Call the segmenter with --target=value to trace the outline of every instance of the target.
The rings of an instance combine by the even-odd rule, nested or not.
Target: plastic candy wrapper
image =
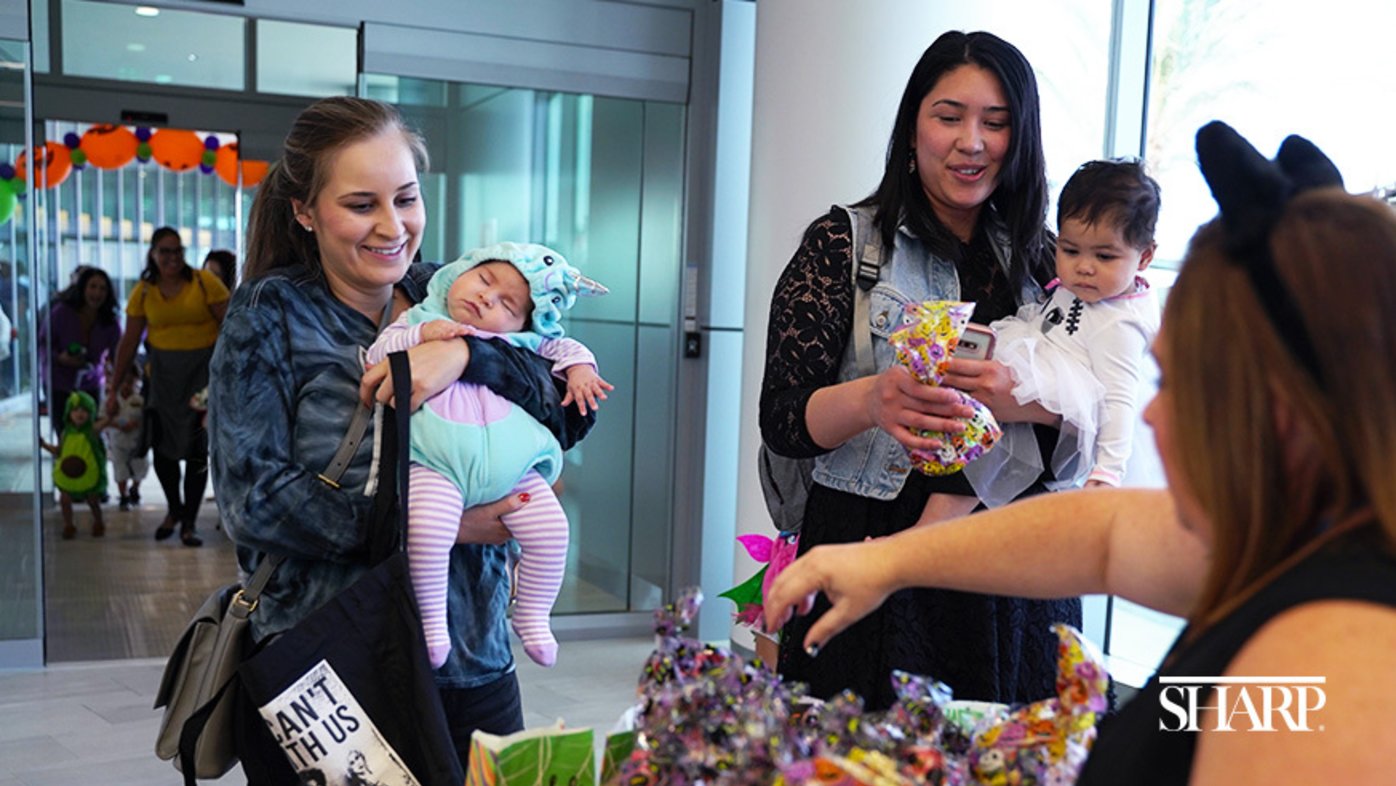
[[[1056,697],[1013,708],[981,725],[974,736],[969,755],[971,770],[977,782],[988,785],[1043,786],[1074,783],[1095,739],[1097,722],[1108,705],[1109,677],[1102,665],[1103,659],[1079,632],[1067,625],[1057,624],[1052,627],[1058,638],[1058,669]]]
[[[868,786],[1006,784],[1072,783],[1093,738],[1095,719],[1105,707],[1108,681],[1098,657],[1072,628],[1060,626],[1058,697],[1020,707],[953,701],[948,687],[929,678],[898,672],[891,679],[898,700],[886,712],[865,712],[861,698],[847,692],[824,703],[808,696],[803,684],[782,682],[777,675],[735,653],[685,636],[702,602],[701,592],[690,588],[656,614],[657,647],[646,662],[638,684],[639,699],[633,714],[635,740],[609,752],[608,784],[682,786],[864,784]]]
[[[908,368],[916,379],[926,384],[940,385],[946,372],[946,367],[973,311],[974,303],[951,301],[929,301],[908,307],[904,315],[905,326],[891,335],[889,341],[899,362]],[[917,434],[941,440],[942,447],[934,451],[922,450],[909,451],[914,467],[923,473],[934,476],[952,474],[990,449],[1003,434],[991,411],[981,403],[966,394],[961,394],[962,400],[974,410],[965,431],[957,434],[920,430]]]

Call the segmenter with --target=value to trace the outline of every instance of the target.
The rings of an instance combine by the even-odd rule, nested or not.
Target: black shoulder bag
[[[352,768],[367,768],[380,782],[460,786],[465,774],[456,754],[429,660],[403,548],[409,468],[409,403],[411,395],[411,372],[405,352],[389,355],[396,399],[395,428],[383,420],[380,479],[396,476],[397,484],[380,483],[372,510],[368,540],[371,569],[356,582],[256,653],[238,670],[244,689],[298,774],[317,768],[333,783],[346,782]]]

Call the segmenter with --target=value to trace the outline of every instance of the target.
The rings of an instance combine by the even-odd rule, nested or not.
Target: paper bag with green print
[[[592,729],[565,729],[560,720],[555,726],[526,730],[504,736],[493,735],[477,730],[472,737],[466,786],[593,786],[596,782],[594,739]]]

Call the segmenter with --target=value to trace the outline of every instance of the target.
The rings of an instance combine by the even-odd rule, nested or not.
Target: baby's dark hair
[[[1065,184],[1058,201],[1058,230],[1067,219],[1077,219],[1091,226],[1104,220],[1118,228],[1126,242],[1136,249],[1146,249],[1152,244],[1161,201],[1159,184],[1145,172],[1143,163],[1135,159],[1091,160],[1078,168]]]

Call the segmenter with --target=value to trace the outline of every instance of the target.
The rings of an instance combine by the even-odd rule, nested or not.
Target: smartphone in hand
[[[956,346],[951,357],[958,359],[987,360],[992,358],[995,341],[995,335],[992,330],[984,326],[972,323],[967,325]]]

